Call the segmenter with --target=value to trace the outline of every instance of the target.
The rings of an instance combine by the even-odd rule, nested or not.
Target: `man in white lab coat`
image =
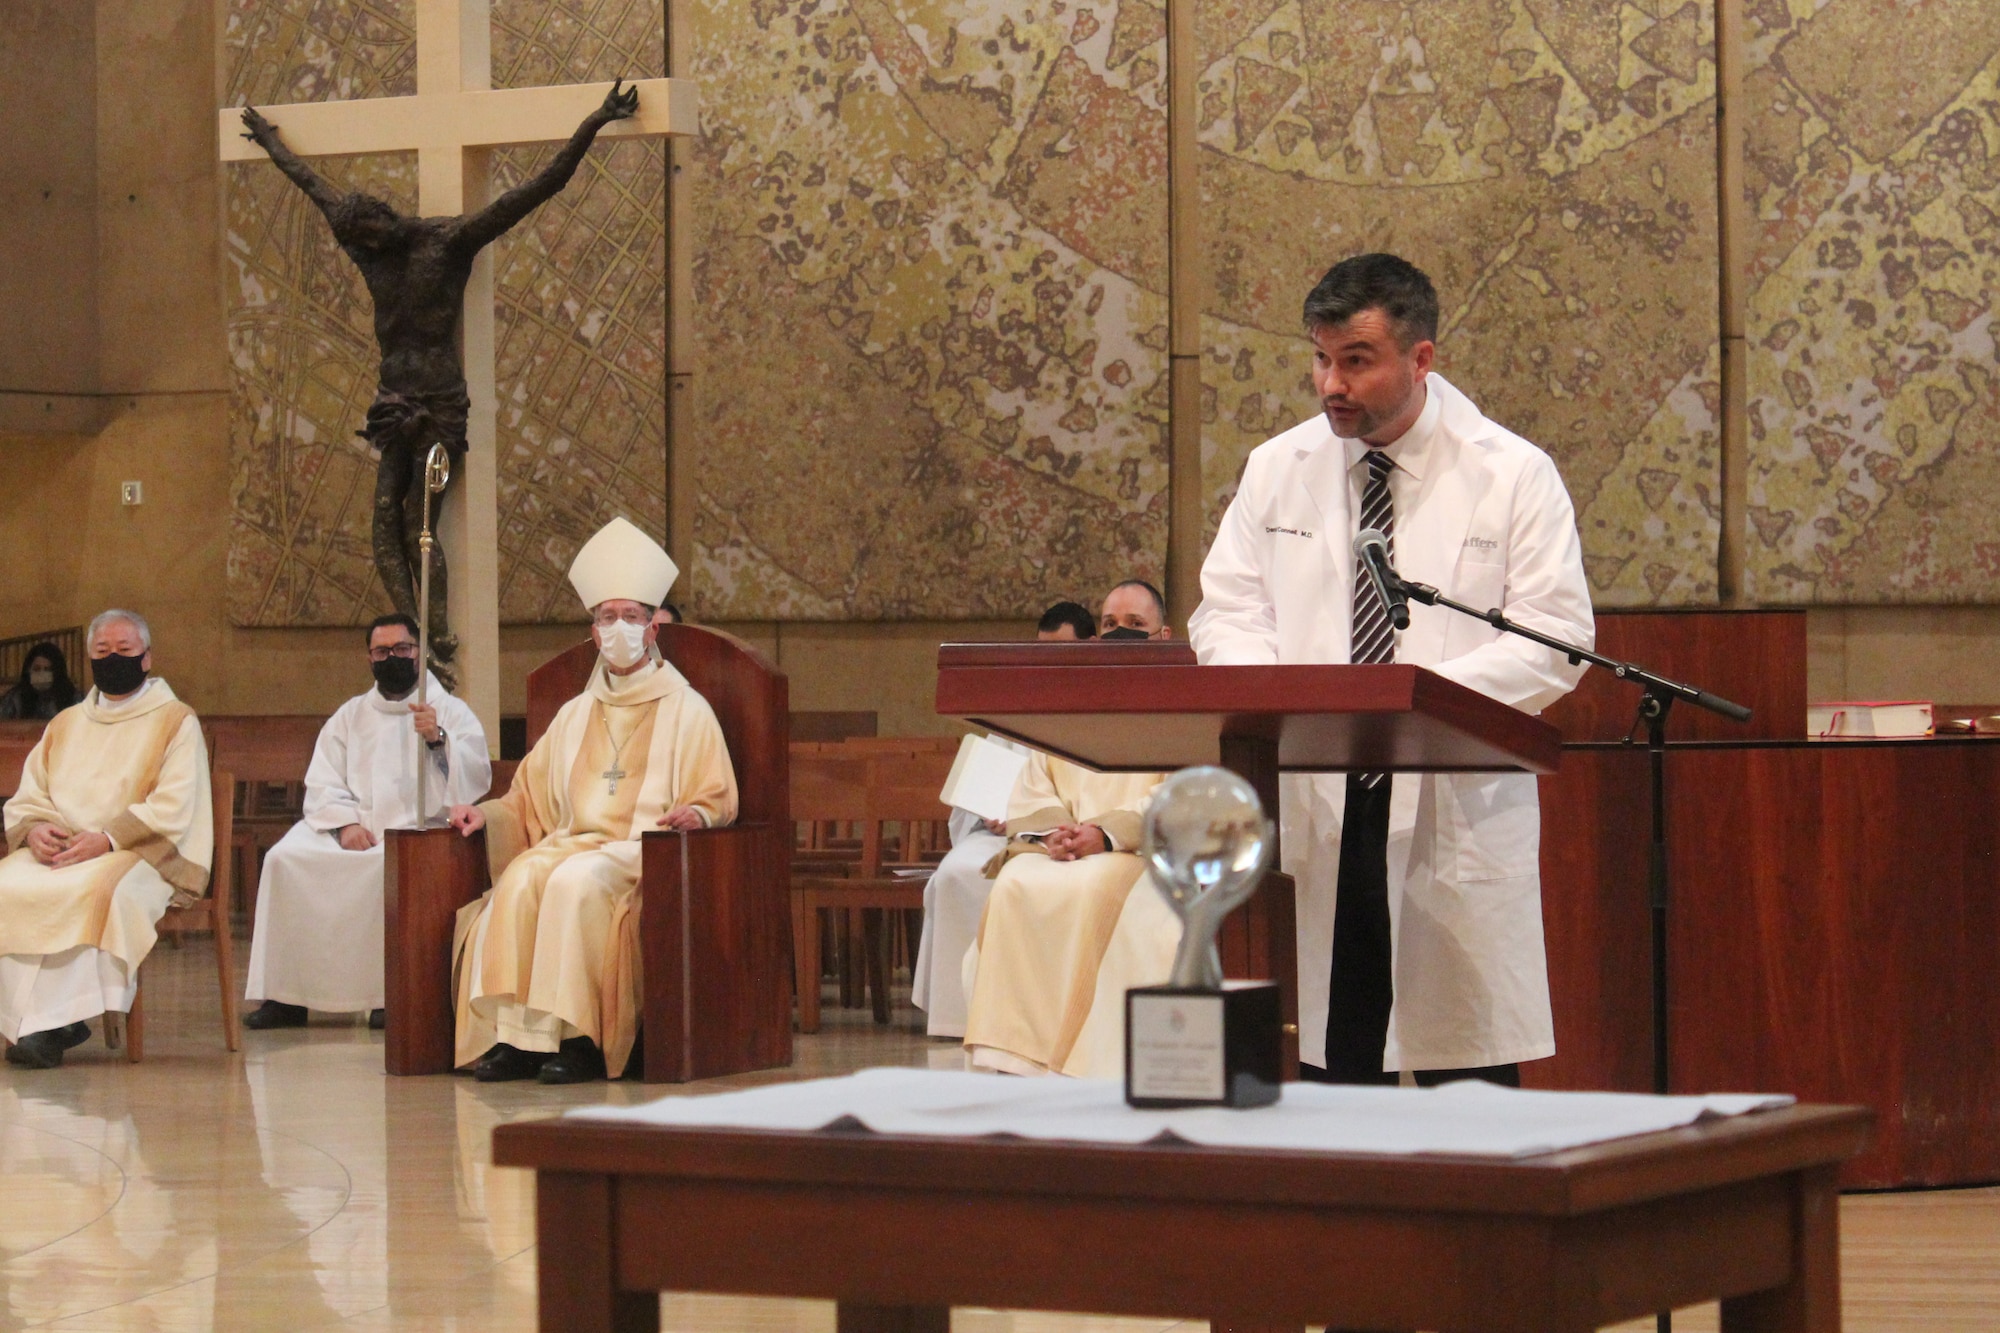
[[[1390,534],[1396,570],[1476,608],[1498,607],[1519,623],[1583,647],[1594,644],[1594,624],[1572,504],[1551,458],[1500,426],[1433,370],[1438,301],[1428,277],[1398,257],[1371,253],[1336,264],[1305,299],[1304,314],[1323,413],[1253,450],[1202,570],[1203,602],[1190,623],[1194,646],[1203,664],[1399,662],[1416,664],[1515,707],[1536,713],[1574,687],[1583,672],[1562,655],[1447,609],[1412,605],[1408,630],[1397,633],[1351,550],[1357,530],[1371,526]],[[1537,870],[1540,826],[1535,777],[1521,774],[1350,775],[1287,779],[1281,811],[1285,868],[1297,877],[1301,1050],[1308,1077],[1391,1083],[1405,1070],[1425,1084],[1465,1074],[1518,1084],[1518,1063],[1554,1054]]]

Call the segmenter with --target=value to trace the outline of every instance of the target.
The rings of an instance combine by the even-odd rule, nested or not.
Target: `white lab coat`
[[[1438,774],[1394,779],[1388,852],[1395,1002],[1385,1047],[1385,1071],[1481,1067],[1547,1057],[1555,1052],[1541,921],[1537,784],[1533,775]],[[1428,379],[1430,426],[1418,476],[1392,474],[1396,560],[1400,574],[1476,608],[1500,607],[1516,622],[1581,646],[1594,645],[1594,624],[1573,507],[1555,465],[1543,451],[1484,417],[1468,398],[1434,373]],[[1364,473],[1358,442],[1342,441],[1320,415],[1253,450],[1202,571],[1203,601],[1190,623],[1192,642],[1203,664],[1342,663],[1349,662],[1355,533]],[[1284,867],[1297,878],[1301,1053],[1309,1063],[1323,1063],[1344,775],[1286,778],[1281,792]],[[1396,661],[1416,664],[1528,712],[1538,712],[1574,687],[1584,671],[1557,653],[1447,609],[1412,604],[1410,628],[1399,635]]]
[[[381,1007],[384,1002],[384,831],[418,827],[415,787],[419,753],[428,765],[425,799],[429,826],[441,825],[451,805],[478,801],[492,782],[484,730],[470,707],[447,692],[434,675],[428,678],[428,696],[449,743],[434,753],[422,746],[408,711],[415,695],[391,701],[373,689],[344,703],[322,728],[305,780],[304,816],[267,854],[262,868],[246,990],[249,1001],[272,999],[328,1012],[350,1012]],[[358,822],[379,840],[371,849],[350,852],[339,844],[337,830]]]

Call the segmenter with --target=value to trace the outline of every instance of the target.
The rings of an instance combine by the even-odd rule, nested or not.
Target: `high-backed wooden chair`
[[[785,1065],[791,1060],[788,891],[791,842],[787,678],[754,649],[728,634],[703,627],[667,624],[658,636],[662,654],[712,706],[727,745],[739,789],[739,819],[731,826],[685,833],[657,829],[643,834],[641,948],[644,978],[643,1049],[647,1082],[677,1082]],[[385,886],[389,991],[387,1064],[391,1073],[441,1073],[451,1068],[453,1011],[449,989],[451,918],[487,887],[483,841],[444,830],[391,834]],[[530,746],[539,740],[563,703],[583,692],[596,658],[595,647],[584,642],[528,674],[527,733]]]

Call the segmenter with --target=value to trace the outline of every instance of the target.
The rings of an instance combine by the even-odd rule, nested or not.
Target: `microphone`
[[[1367,528],[1357,532],[1353,545],[1354,554],[1363,565],[1383,602],[1390,621],[1396,630],[1407,630],[1410,620],[1406,597],[1401,580],[1390,566],[1386,536],[1377,529]]]

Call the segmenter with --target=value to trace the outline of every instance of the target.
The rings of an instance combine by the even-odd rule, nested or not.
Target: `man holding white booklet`
[[[929,878],[925,889],[922,939],[913,971],[912,1004],[927,1015],[926,1031],[932,1037],[963,1038],[968,999],[962,978],[966,953],[975,940],[993,880],[986,867],[1005,849],[1008,804],[1030,750],[1005,738],[967,736],[946,785],[943,800],[954,809],[949,825],[952,847]],[[1096,637],[1097,624],[1088,608],[1068,600],[1051,605],[1038,621],[1036,639],[1043,642],[1074,642]]]
[[[1056,1072],[1108,1075],[1114,1071],[1069,1068],[1067,1062],[1091,1007],[1106,946],[1129,893],[1150,892],[1139,853],[1141,822],[1147,801],[1164,774],[1101,774],[1038,752],[1030,753],[1008,800],[1005,847],[982,868],[991,886],[971,949],[964,952],[963,994],[967,997],[963,1037],[969,1060],[976,1067],[1021,1074]],[[1129,582],[1112,589],[1101,611],[1107,639],[1140,641],[1171,637],[1157,593],[1144,583]]]

